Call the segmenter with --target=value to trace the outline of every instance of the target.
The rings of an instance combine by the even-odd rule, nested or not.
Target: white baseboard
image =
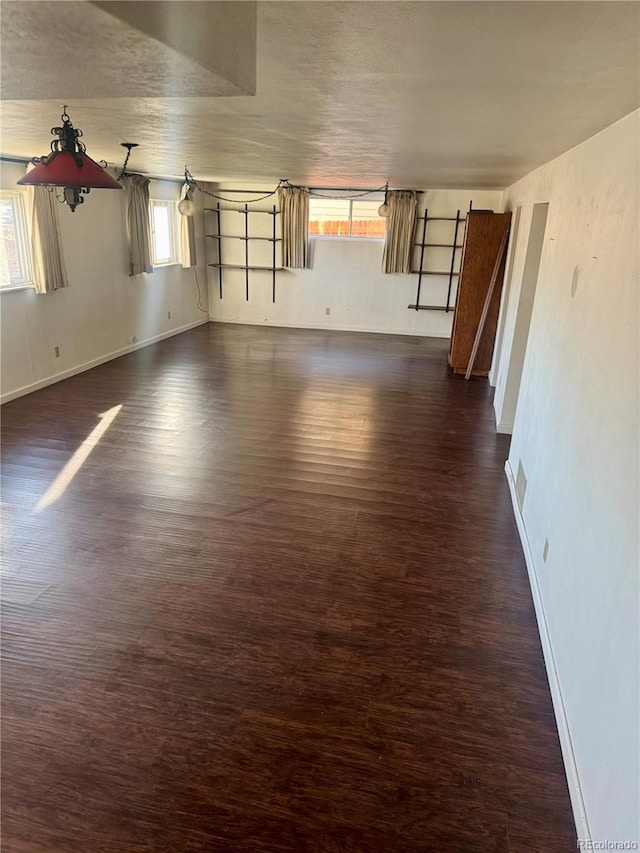
[[[0,396],[0,405],[81,373],[107,362],[170,337],[180,334],[196,327],[210,322],[211,318],[207,317],[160,334],[101,356],[77,366],[5,393]]]
[[[500,434],[507,434],[511,435],[513,432],[514,424],[511,422],[507,422],[501,419],[501,416],[496,407],[495,391],[494,393],[493,406],[494,414],[494,418],[496,425],[496,431]]]
[[[434,337],[448,340],[450,337],[450,333],[446,334],[429,333],[404,330],[396,330],[385,328],[356,328],[352,326],[340,325],[323,326],[310,324],[296,323],[267,322],[248,319],[240,319],[236,320],[222,319],[212,316],[210,321],[220,324],[243,325],[252,325],[277,328],[288,328],[311,329],[319,331],[341,331],[368,334],[366,333],[419,337]]]
[[[523,518],[518,504],[514,474],[507,459],[505,470],[510,491],[515,518],[525,558],[550,690],[559,736],[578,839],[584,842],[592,840],[568,721],[559,678],[555,662],[552,645],[539,586],[532,552]]]

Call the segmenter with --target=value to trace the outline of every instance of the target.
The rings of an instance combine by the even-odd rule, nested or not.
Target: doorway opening
[[[496,337],[492,367],[489,376],[489,383],[495,388],[502,348],[505,326],[506,315],[509,302],[516,253],[518,245],[518,237],[522,208],[520,204],[516,209],[512,222],[507,263],[507,268]]]
[[[522,277],[522,281],[508,365],[504,368],[506,375],[498,377],[498,386],[505,385],[502,397],[502,406],[497,431],[510,433],[513,429],[532,314],[544,241],[549,203],[539,203],[534,205]]]

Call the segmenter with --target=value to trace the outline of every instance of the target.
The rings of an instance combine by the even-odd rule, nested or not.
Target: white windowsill
[[[0,287],[0,293],[7,292],[12,292],[26,290],[34,290],[36,285],[32,282],[28,283],[20,284],[4,286]]]

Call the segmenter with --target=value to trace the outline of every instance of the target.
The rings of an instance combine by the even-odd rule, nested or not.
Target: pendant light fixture
[[[388,195],[388,181],[385,187],[385,192],[384,201],[378,209],[378,214],[380,217],[387,218],[390,213],[390,206],[387,201]]]
[[[51,134],[57,137],[51,144],[51,153],[42,157],[35,157],[32,161],[36,166],[16,183],[20,185],[59,187],[63,189],[63,195],[58,199],[69,206],[72,212],[84,201],[83,195],[88,194],[91,188],[123,189],[122,185],[117,181],[100,165],[87,155],[85,145],[78,139],[83,135],[81,130],[73,127],[65,105],[62,117],[62,126],[51,128]]]
[[[192,185],[188,184],[185,196],[178,204],[178,212],[184,216],[193,216],[195,212],[195,203],[192,198],[194,189]]]

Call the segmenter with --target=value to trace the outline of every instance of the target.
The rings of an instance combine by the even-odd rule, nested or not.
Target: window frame
[[[308,238],[312,239],[330,240],[371,241],[384,242],[385,236],[380,237],[357,235],[352,235],[353,213],[353,202],[374,201],[379,207],[384,200],[383,194],[380,194],[379,198],[371,198],[377,194],[373,193],[366,198],[332,199],[329,197],[311,196],[309,200],[309,220],[311,220],[311,202],[315,200],[333,200],[348,201],[349,205],[349,216],[348,220],[349,226],[349,234],[310,234]]]
[[[33,257],[32,253],[31,234],[29,219],[27,214],[28,204],[27,192],[19,189],[14,190],[0,189],[0,199],[11,199],[13,203],[15,230],[17,235],[17,244],[21,264],[25,277],[19,281],[15,281],[4,284],[0,281],[0,292],[8,292],[35,288]]]
[[[178,229],[179,225],[178,218],[178,202],[173,200],[163,199],[153,199],[149,198],[149,212],[151,235],[152,263],[154,267],[164,267],[180,265],[180,243]],[[156,245],[155,236],[156,232],[154,214],[154,209],[157,207],[169,208],[170,213],[169,222],[170,224],[171,256],[168,260],[156,261]]]

